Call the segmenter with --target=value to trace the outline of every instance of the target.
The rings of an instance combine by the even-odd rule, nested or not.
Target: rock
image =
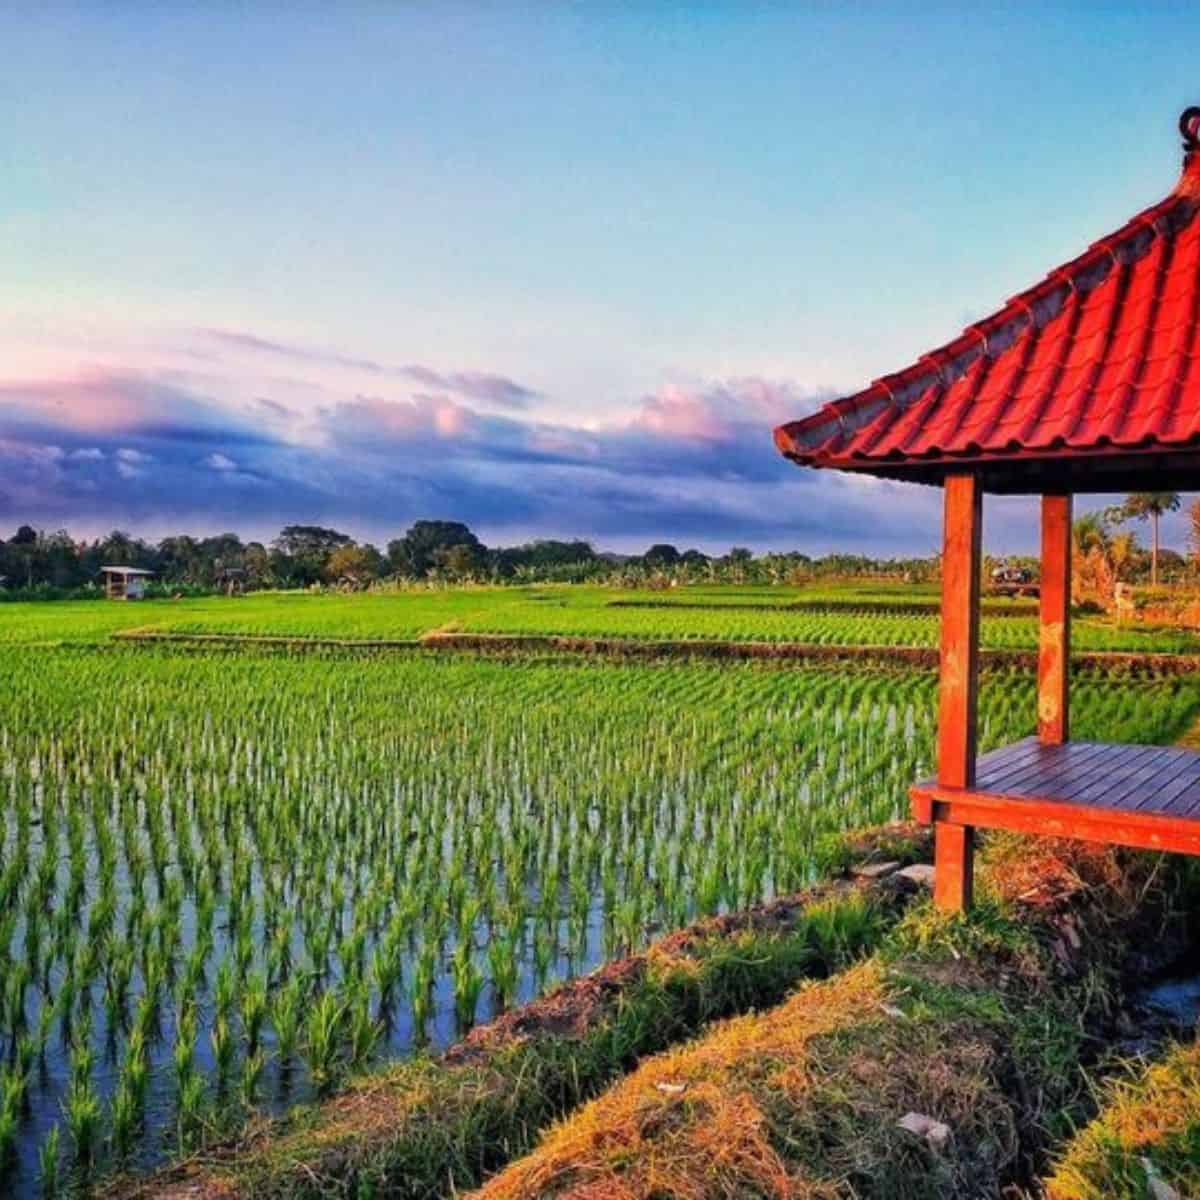
[[[1141,1157],[1140,1162],[1144,1170],[1150,1195],[1155,1200],[1184,1200],[1179,1192],[1162,1178],[1151,1160],[1146,1157]]]
[[[922,1137],[935,1149],[939,1150],[943,1148],[951,1135],[951,1131],[949,1126],[927,1115],[909,1111],[898,1123],[899,1127],[917,1136]]]
[[[872,880],[882,879],[897,872],[900,868],[900,863],[895,861],[861,864],[853,868],[853,874],[861,878]]]
[[[935,875],[935,869],[931,864],[917,863],[904,868],[897,873],[899,877],[910,881],[920,886],[932,887]]]
[[[676,1084],[660,1082],[655,1084],[657,1090],[666,1095],[675,1096],[683,1094],[687,1088],[687,1083]]]

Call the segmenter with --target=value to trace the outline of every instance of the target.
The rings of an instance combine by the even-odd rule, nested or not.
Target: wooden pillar
[[[982,510],[982,491],[976,475],[950,475],[945,482],[938,743],[938,783],[946,788],[971,788],[975,781]],[[935,902],[944,909],[957,910],[968,908],[972,899],[974,838],[972,828],[935,821]]]
[[[1041,499],[1041,572],[1038,671],[1038,737],[1043,744],[1061,744],[1069,740],[1069,684],[1072,497],[1068,494],[1045,494]]]

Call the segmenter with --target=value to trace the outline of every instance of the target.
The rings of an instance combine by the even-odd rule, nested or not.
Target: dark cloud
[[[418,517],[461,518],[494,540],[577,535],[619,547],[664,538],[715,549],[733,543],[821,550],[839,547],[898,552],[933,549],[938,527],[937,493],[796,470],[777,456],[769,436],[773,423],[811,408],[814,398],[790,386],[745,380],[692,388],[670,387],[644,399],[624,423],[585,428],[481,411],[454,394],[426,392],[401,401],[361,395],[319,409],[300,426],[281,410],[260,428],[249,415],[262,401],[234,413],[193,392],[140,376],[116,373],[71,384],[0,388],[0,522],[49,526],[213,529],[234,527],[259,537],[293,521],[327,521],[369,538],[386,539]]]
[[[267,339],[248,333],[215,329],[198,330],[204,337],[234,348],[275,356],[306,364],[338,367],[378,376],[420,384],[425,388],[452,392],[462,397],[511,409],[524,409],[541,394],[505,376],[481,372],[462,370],[445,373],[421,364],[391,365],[372,359]]]

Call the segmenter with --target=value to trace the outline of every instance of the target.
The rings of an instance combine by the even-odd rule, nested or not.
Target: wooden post
[[[1038,672],[1038,737],[1043,744],[1061,744],[1069,740],[1069,684],[1072,497],[1068,494],[1047,494],[1042,496],[1041,515],[1041,567]]]
[[[976,718],[977,701],[982,509],[982,493],[978,478],[970,474],[949,475],[945,480],[938,744],[938,783],[943,787],[969,789],[974,785],[977,741]],[[970,907],[973,884],[973,828],[937,821],[935,825],[935,902],[944,909],[959,910]]]

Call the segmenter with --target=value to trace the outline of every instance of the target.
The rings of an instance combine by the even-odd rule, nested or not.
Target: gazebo
[[[153,571],[120,565],[106,565],[101,567],[101,572],[104,576],[105,592],[108,599],[122,599],[127,600],[140,599],[144,596],[146,580],[153,575]]]
[[[1171,194],[947,344],[862,390],[774,431],[778,449],[795,463],[943,487],[944,536],[937,763],[936,776],[911,788],[914,815],[935,827],[935,900],[945,909],[963,909],[971,904],[975,828],[999,828],[1200,855],[1200,752],[1069,741],[1069,685],[1072,498],[1074,494],[1197,489],[1200,468],[1200,108],[1189,108],[1180,119],[1185,151],[1183,175]],[[1041,496],[1041,580],[1036,736],[978,757],[976,719],[978,681],[982,500],[984,493]]]

